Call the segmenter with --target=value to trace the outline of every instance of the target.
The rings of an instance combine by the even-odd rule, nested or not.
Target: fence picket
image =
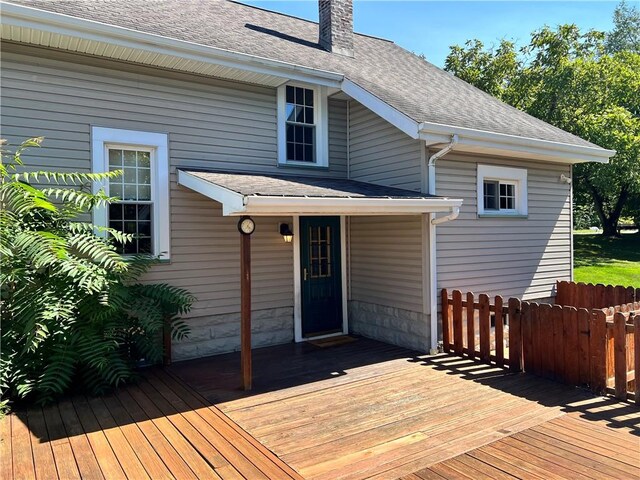
[[[565,366],[566,382],[576,386],[579,381],[579,376],[578,357],[576,354],[579,350],[578,343],[577,309],[573,307],[563,307],[563,332],[565,339],[565,353],[564,358]]]
[[[633,319],[634,331],[634,362],[635,384],[635,403],[640,406],[640,333],[640,314],[636,314]]]
[[[491,330],[490,307],[490,303],[489,296],[485,294],[481,294],[479,297],[479,319],[480,341],[480,357],[482,361],[489,362],[490,360],[490,341]]]
[[[579,384],[584,385],[588,384],[590,379],[590,364],[589,343],[590,337],[589,322],[591,314],[586,308],[580,308],[577,313],[578,330],[579,366]]]
[[[563,319],[563,307],[559,305],[553,305],[552,308],[551,313],[553,328],[553,353],[555,370],[554,373],[554,378],[559,381],[565,381],[566,377],[565,371],[564,352],[565,344],[563,330],[564,332]]]
[[[521,301],[516,298],[509,298],[508,305],[509,345],[509,367],[514,372],[520,372],[522,369],[522,346],[521,323]]]
[[[495,299],[495,340],[496,362],[499,366],[504,366],[504,329],[503,306],[503,300],[501,296],[496,296]]]
[[[524,371],[531,374],[534,370],[533,343],[531,309],[531,304],[528,302],[522,302],[522,313],[521,317],[522,331],[522,352]]]
[[[591,315],[590,322],[590,388],[596,393],[601,394],[606,388],[607,375],[606,371],[607,353],[606,355],[607,339],[606,314],[601,310],[593,310]]]
[[[443,349],[445,353],[449,353],[451,340],[450,335],[450,320],[449,315],[450,311],[448,293],[446,289],[442,289],[441,294],[441,303],[442,321],[443,343]]]
[[[475,317],[474,300],[474,296],[473,292],[468,292],[466,298],[466,302],[467,306],[466,310],[467,338],[467,352],[469,356],[472,360],[475,356]]]
[[[627,364],[626,359],[627,355],[626,348],[626,319],[623,313],[618,312],[614,316],[614,360],[615,382],[615,394],[618,399],[625,400],[627,395]]]
[[[539,343],[541,351],[541,375],[547,378],[553,378],[554,366],[554,357],[553,353],[554,337],[554,332],[552,314],[552,306],[549,304],[541,304],[538,311],[539,315]]]
[[[462,335],[462,293],[458,290],[454,290],[452,295],[453,299],[453,325],[454,347],[454,352],[458,355],[462,355],[463,348]]]

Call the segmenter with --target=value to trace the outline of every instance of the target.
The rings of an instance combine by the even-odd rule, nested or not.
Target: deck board
[[[580,435],[580,428],[589,429],[591,422],[628,447],[638,438],[629,432],[638,432],[639,413],[606,400],[595,399],[586,392],[524,374],[512,375],[505,371],[451,356],[427,357],[377,342],[362,339],[350,344],[320,350],[308,345],[296,347],[286,346],[254,351],[254,390],[249,395],[232,388],[237,379],[237,355],[220,356],[215,361],[204,359],[174,365],[170,371],[186,382],[307,479],[384,479],[404,476],[565,416],[571,411],[583,412],[587,420],[579,419],[570,435]],[[463,465],[471,464],[478,478],[495,468],[508,476],[534,470],[544,478],[567,471],[549,459],[529,458],[528,448],[511,447],[517,455],[516,465],[507,473],[498,466],[482,467],[487,463],[474,457],[459,460],[430,475],[456,472]],[[577,471],[588,472],[588,467],[576,466]],[[519,467],[520,457],[531,460]],[[616,408],[621,415],[611,417]],[[571,452],[563,450],[572,460]],[[566,461],[553,457],[562,464]]]
[[[77,478],[103,480],[132,478],[223,479],[401,479],[408,480],[546,478],[640,478],[640,411],[635,405],[592,396],[587,392],[524,374],[513,375],[502,369],[451,356],[428,357],[377,342],[361,339],[349,344],[323,348],[310,345],[287,345],[254,351],[254,390],[247,392],[238,389],[238,354],[226,355],[147,370],[142,381],[99,398],[74,397],[42,409],[35,407],[14,413],[0,421],[1,478]]]

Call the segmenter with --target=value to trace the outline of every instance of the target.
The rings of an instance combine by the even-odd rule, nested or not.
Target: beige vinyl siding
[[[350,300],[394,307],[416,312],[423,312],[423,304],[422,277],[423,277],[421,216],[392,216],[364,217],[350,217],[350,265],[351,283]]]
[[[331,100],[329,104],[329,169],[321,169],[288,167],[283,169],[277,167],[276,128],[276,89],[169,72],[104,60],[4,43],[2,59],[2,134],[14,144],[28,136],[41,135],[46,137],[45,148],[37,153],[44,166],[54,165],[61,170],[88,170],[90,155],[90,129],[92,125],[126,129],[169,133],[171,165],[213,169],[225,169],[311,175],[346,176],[346,102]]]
[[[350,101],[350,107],[349,124],[350,178],[382,185],[403,188],[411,190],[420,191],[421,187],[421,156],[422,142],[413,139],[356,101]]]
[[[171,263],[159,265],[146,277],[146,281],[167,282],[173,285],[186,288],[199,299],[188,317],[192,318],[238,312],[240,303],[240,245],[237,224],[238,219],[234,217],[223,217],[220,204],[172,182],[171,201]],[[293,306],[293,257],[292,244],[285,244],[277,228],[281,222],[292,223],[292,218],[255,217],[256,230],[252,237],[252,310],[259,310]]]
[[[570,166],[518,160],[499,160],[495,158],[457,154],[453,152],[438,161],[436,168],[437,194],[457,198],[463,198],[464,202],[457,220],[437,226],[438,288],[470,290],[476,293],[498,294],[533,299],[553,296],[555,280],[569,280],[571,273],[571,223],[570,186],[558,180],[562,173],[570,177]],[[526,168],[528,172],[528,219],[477,218],[477,164],[498,165]]]

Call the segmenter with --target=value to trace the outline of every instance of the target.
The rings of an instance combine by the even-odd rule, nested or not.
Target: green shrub
[[[185,290],[162,284],[142,284],[137,281],[158,259],[141,256],[125,259],[115,251],[114,241],[125,243],[133,240],[133,236],[83,221],[93,208],[114,201],[102,192],[93,195],[87,188],[93,182],[116,176],[122,172],[102,174],[39,172],[19,172],[18,167],[22,165],[21,155],[26,147],[38,147],[43,138],[35,138],[25,142],[13,153],[3,151],[0,167],[0,312],[2,316],[0,375],[3,400],[29,399],[44,403],[75,388],[96,394],[134,379],[139,361],[159,362],[163,353],[161,335],[163,328],[170,328],[173,339],[182,339],[189,332],[180,316],[190,310],[194,298]]]

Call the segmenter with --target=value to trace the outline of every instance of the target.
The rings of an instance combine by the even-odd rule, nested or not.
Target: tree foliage
[[[108,228],[103,228],[79,220],[96,207],[114,201],[102,192],[90,194],[85,187],[93,181],[109,178],[120,173],[95,174],[24,171],[21,156],[26,147],[39,147],[42,138],[34,138],[24,143],[13,153],[3,151],[0,174],[0,304],[2,319],[2,346],[0,354],[0,382],[3,400],[32,398],[44,403],[76,386],[95,394],[134,379],[138,361],[158,362],[163,355],[160,333],[166,327],[170,328],[174,339],[181,339],[189,333],[181,315],[189,311],[194,298],[187,291],[162,284],[142,284],[137,281],[157,260],[141,256],[126,259],[117,253],[112,241],[129,242],[133,237]]]
[[[536,117],[603,147],[617,152],[608,165],[580,164],[574,169],[575,200],[592,202],[606,235],[614,235],[620,216],[625,213],[632,215],[640,206],[629,202],[640,190],[640,53],[633,39],[638,39],[638,11],[621,4],[616,11],[616,29],[610,34],[594,31],[582,32],[574,25],[562,25],[554,29],[545,27],[533,33],[528,45],[517,49],[513,43],[502,41],[498,48],[485,48],[479,41],[470,41],[463,47],[453,46],[446,61],[445,69],[502,100]]]

